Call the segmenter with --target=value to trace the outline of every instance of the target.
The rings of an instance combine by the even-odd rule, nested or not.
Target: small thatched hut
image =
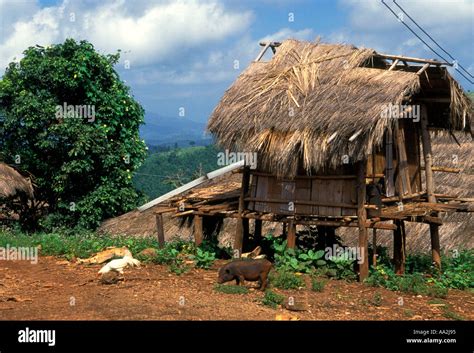
[[[0,199],[11,199],[23,196],[29,198],[33,198],[33,188],[30,180],[24,177],[14,169],[6,164],[0,162]]]
[[[407,242],[420,250],[431,246],[433,259],[440,267],[440,240],[445,241],[446,235],[463,233],[463,223],[455,224],[459,212],[471,211],[472,158],[471,101],[445,68],[451,64],[433,60],[381,54],[371,49],[362,49],[352,46],[302,42],[288,39],[282,43],[268,42],[258,56],[226,92],[210,117],[208,128],[226,152],[248,156],[246,163],[233,163],[229,169],[215,171],[145,205],[127,215],[120,221],[109,220],[101,228],[119,228],[131,220],[139,228],[139,219],[148,214],[151,232],[154,214],[159,239],[165,240],[164,233],[168,221],[175,223],[177,218],[192,220],[194,238],[198,244],[202,240],[206,221],[224,218],[224,232],[235,232],[233,247],[240,253],[252,230],[254,241],[259,239],[269,224],[279,223],[290,247],[296,246],[296,228],[315,224],[326,235],[334,234],[336,228],[354,228],[357,232],[339,232],[348,240],[357,242],[363,257],[360,267],[360,279],[366,278],[368,271],[368,229],[372,229],[374,246],[378,230],[382,231],[382,244],[387,245],[386,230],[392,237],[396,272],[403,273]],[[236,172],[242,173],[240,183],[229,185],[229,174],[234,176]],[[269,62],[260,60],[270,47],[275,54]],[[413,234],[429,228],[430,239]],[[439,225],[451,223],[447,232],[439,234]],[[456,150],[454,133],[463,145]],[[472,222],[471,214],[460,218]],[[407,230],[414,236],[406,238]],[[405,227],[405,221],[415,225]]]
[[[392,229],[394,233],[394,256],[398,272],[403,272],[405,253],[405,221],[429,223],[433,260],[440,266],[439,226],[442,222],[438,212],[464,210],[458,202],[469,201],[454,195],[435,194],[434,172],[453,172],[450,166],[433,165],[440,159],[432,153],[430,131],[439,131],[452,135],[455,130],[471,135],[471,101],[445,68],[451,64],[433,60],[381,54],[374,50],[357,48],[353,46],[302,42],[288,39],[282,43],[262,43],[264,50],[226,92],[212,114],[207,127],[221,146],[235,152],[257,154],[258,165],[257,169],[244,168],[239,213],[241,221],[236,233],[236,242],[238,249],[247,235],[248,219],[268,220],[268,216],[288,224],[288,245],[295,246],[296,224],[311,224],[328,227],[359,227],[359,245],[365,261],[360,265],[360,278],[366,277],[368,270],[368,227],[378,229]],[[263,52],[271,47],[275,54],[269,62],[262,62]],[[447,205],[448,200],[458,203]]]
[[[16,203],[25,206],[34,196],[33,191],[33,187],[29,179],[24,177],[16,170],[4,163],[0,163],[0,220],[4,221],[19,220],[19,215],[12,212],[11,207],[6,207],[6,204]]]

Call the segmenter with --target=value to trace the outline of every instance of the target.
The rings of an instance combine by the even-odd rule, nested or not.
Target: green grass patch
[[[276,310],[278,306],[283,304],[285,299],[285,297],[284,296],[274,292],[268,289],[265,293],[264,297],[262,300],[262,304],[270,307]]]
[[[275,287],[281,289],[297,289],[305,286],[303,278],[290,271],[286,271],[282,270],[274,273],[270,276],[270,283]]]

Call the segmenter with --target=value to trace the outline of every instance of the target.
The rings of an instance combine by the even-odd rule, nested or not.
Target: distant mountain
[[[211,137],[204,134],[206,123],[197,121],[184,117],[170,117],[162,116],[153,113],[149,114],[146,114],[145,120],[146,124],[140,127],[140,136],[146,141],[147,145],[173,145],[176,143],[180,146],[189,146],[190,142],[194,142],[197,145],[207,145],[211,143]]]

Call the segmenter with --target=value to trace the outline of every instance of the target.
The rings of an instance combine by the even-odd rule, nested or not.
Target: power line
[[[397,0],[393,0],[393,2],[418,28],[429,38],[445,53],[453,60],[457,62],[457,60],[448,52],[431,36],[407,13],[396,1]],[[474,76],[459,63],[456,64],[462,69],[470,76],[474,78]]]
[[[449,62],[449,60],[448,60],[441,55],[435,50],[413,30],[403,21],[399,21],[411,32],[424,44],[433,52],[441,58],[447,62]],[[399,18],[399,17],[392,9],[392,8],[387,5],[384,1],[385,0],[381,0],[382,4],[386,6],[393,15],[397,18]],[[467,77],[459,70],[455,68],[456,71],[461,75],[469,82],[474,85],[474,82],[472,81]]]

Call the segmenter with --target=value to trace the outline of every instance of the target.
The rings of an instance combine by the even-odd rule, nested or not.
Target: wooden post
[[[394,230],[394,249],[393,258],[395,269],[395,273],[401,275],[399,274],[404,274],[405,268],[405,251],[403,231],[404,229],[403,220],[396,220],[395,223],[397,226],[396,230]]]
[[[373,261],[373,267],[376,267],[377,261],[377,247],[376,234],[376,230],[377,229],[373,228],[372,247],[373,245],[373,258],[372,263]]]
[[[398,174],[397,178],[400,179],[401,183],[402,190],[400,190],[400,196],[405,194],[412,195],[409,173],[407,155],[405,145],[405,136],[402,123],[401,125],[397,120],[396,133],[395,131],[397,153],[398,157],[397,159],[398,163]]]
[[[201,216],[195,215],[194,220],[194,229],[193,234],[194,232],[195,245],[198,246],[202,244],[204,236],[203,235],[203,217]]]
[[[165,244],[165,238],[164,231],[163,218],[162,214],[156,214],[156,219],[157,233],[158,243],[160,248],[163,248]]]
[[[361,252],[362,260],[361,258],[362,263],[359,264],[359,281],[362,281],[367,278],[368,274],[368,232],[366,226],[366,222],[367,216],[365,208],[366,194],[365,172],[366,166],[365,168],[366,162],[357,162],[357,202],[358,206],[357,211],[357,216],[359,231],[359,247]]]
[[[287,242],[287,247],[290,248],[294,249],[296,244],[296,225],[294,221],[294,220],[291,219],[288,223]]]
[[[242,177],[241,192],[240,190],[239,205],[238,212],[239,216],[237,219],[236,231],[235,236],[233,250],[234,248],[234,258],[237,252],[239,259],[242,252],[243,243],[245,235],[249,236],[248,235],[248,219],[242,217],[243,212],[245,209],[245,198],[247,195],[249,186],[250,174],[250,169],[246,166],[243,170]]]
[[[255,219],[254,226],[254,240],[258,241],[259,243],[262,237],[262,220],[260,219]]]
[[[428,123],[427,110],[425,104],[421,108],[421,119],[420,119],[422,143],[423,147],[423,153],[425,166],[426,188],[428,202],[432,203],[436,203],[435,190],[432,167],[433,163],[431,143],[428,127]],[[432,262],[441,270],[440,244],[439,239],[439,226],[435,224],[430,224],[430,231],[432,254]]]

